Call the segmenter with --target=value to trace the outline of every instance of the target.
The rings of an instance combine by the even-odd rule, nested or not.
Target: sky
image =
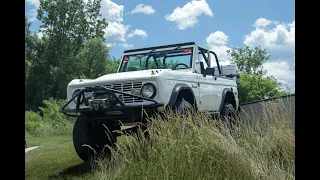
[[[105,31],[106,44],[110,49],[110,55],[120,59],[124,50],[186,42],[194,42],[199,45],[212,50],[217,54],[219,61],[223,64],[228,64],[229,62],[226,50],[236,47],[250,46],[251,47],[260,46],[270,54],[270,58],[263,66],[268,73],[267,75],[272,75],[283,85],[282,87],[293,93],[295,92],[295,0],[289,0],[191,0],[102,0],[101,13],[103,17],[107,20],[109,24]],[[39,0],[25,0],[25,14],[32,23],[31,30],[36,33],[41,37],[43,35],[39,31],[40,22],[36,18]]]

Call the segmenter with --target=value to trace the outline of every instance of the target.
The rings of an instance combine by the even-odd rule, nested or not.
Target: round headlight
[[[143,97],[152,98],[154,98],[156,94],[156,89],[155,85],[150,83],[147,83],[143,85],[141,89],[141,93]]]
[[[76,96],[78,96],[78,95],[80,91],[80,89],[79,89],[74,92],[72,97]],[[84,101],[83,93],[80,98],[80,103],[81,105]],[[77,97],[74,99],[73,100],[73,101],[76,105],[77,101]]]

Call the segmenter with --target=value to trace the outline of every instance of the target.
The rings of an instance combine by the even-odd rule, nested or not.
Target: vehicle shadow
[[[66,179],[68,177],[78,177],[88,173],[92,172],[92,168],[89,162],[83,162],[83,163],[70,167],[58,173],[59,174],[49,176],[48,179]]]

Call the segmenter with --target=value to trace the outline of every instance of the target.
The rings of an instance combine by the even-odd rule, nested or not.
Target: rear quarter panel
[[[236,103],[237,109],[239,105],[238,95],[238,91],[236,82],[233,79],[229,78],[213,76],[214,77],[210,77],[210,79],[212,78],[211,82],[210,80],[212,86],[214,86],[214,88],[216,91],[216,98],[217,96],[214,106],[214,110],[218,111],[220,107],[220,104],[224,102],[222,102],[223,93],[224,89],[228,88],[228,89],[232,88],[235,96]],[[215,77],[216,79],[215,81],[214,79]]]

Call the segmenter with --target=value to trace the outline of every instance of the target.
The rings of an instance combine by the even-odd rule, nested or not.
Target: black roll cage
[[[200,52],[203,56],[204,57],[206,62],[208,62],[208,59],[205,55],[204,50],[205,52],[209,52],[212,53],[215,57],[215,61],[216,59],[217,66],[219,73],[220,76],[221,74],[221,70],[217,55],[216,54],[216,53],[210,50],[205,49],[201,47],[197,46],[198,47]]]
[[[155,55],[164,53],[168,53],[173,52],[180,48],[181,46],[192,45],[196,45],[195,47],[197,47],[204,58],[206,62],[208,62],[208,58],[205,56],[205,52],[208,52],[213,54],[215,58],[216,64],[217,62],[217,66],[219,73],[220,76],[221,74],[221,70],[218,58],[216,53],[210,50],[205,49],[199,46],[192,42],[188,42],[190,43],[185,43],[169,45],[165,46],[159,46],[155,47],[138,49],[130,50],[126,50],[125,53],[130,52],[136,52],[146,50],[151,50],[148,52],[137,54],[133,54],[136,55],[142,55],[149,54],[149,55],[146,60],[145,70],[146,69],[148,69],[148,62],[151,56],[154,60],[157,66],[158,67],[159,67],[158,63],[155,58]],[[177,47],[171,50],[162,51],[158,52],[154,52],[156,49],[172,47],[176,47],[175,46]],[[185,55],[174,55],[164,56],[163,63],[165,65],[166,65],[165,60],[167,57],[184,56]],[[191,47],[192,51],[192,53],[190,57],[191,67],[192,65],[193,47]],[[120,72],[123,62],[123,60],[122,60],[120,65],[119,72]],[[125,69],[127,65],[127,62],[124,67]],[[185,49],[187,49],[190,47],[181,49],[181,50]],[[125,58],[125,57],[126,56],[122,57]],[[189,54],[184,54],[187,55]]]

